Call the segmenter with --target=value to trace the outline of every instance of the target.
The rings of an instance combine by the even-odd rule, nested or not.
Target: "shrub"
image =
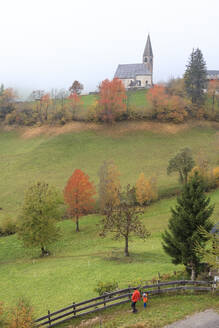
[[[219,167],[218,170],[218,179],[217,176],[217,168],[213,169],[213,172],[212,170],[204,169],[199,166],[195,166],[190,172],[189,175],[189,179],[193,177],[194,176],[196,172],[202,177],[205,189],[205,191],[209,191],[216,188],[219,184]],[[218,184],[217,183],[218,180]]]
[[[101,296],[105,294],[105,293],[109,293],[115,291],[117,288],[118,290],[118,283],[114,281],[112,282],[104,282],[100,281],[97,283],[97,287],[93,290],[96,292]]]
[[[28,301],[22,298],[18,300],[18,302],[14,309],[12,309],[12,311],[10,319],[8,326],[8,328],[32,328],[36,327],[34,323],[33,314],[33,310]]]
[[[6,217],[3,219],[2,220],[0,224],[0,236],[6,236],[14,234],[16,231],[16,221],[10,218]]]
[[[213,170],[213,176],[215,180],[216,185],[219,186],[219,167],[215,167]]]
[[[145,179],[144,173],[141,173],[136,183],[136,196],[137,202],[141,205],[147,205],[149,204],[157,199],[157,193],[156,182],[154,178]]]
[[[2,328],[6,326],[5,323],[5,315],[3,306],[3,302],[0,302],[0,328]]]

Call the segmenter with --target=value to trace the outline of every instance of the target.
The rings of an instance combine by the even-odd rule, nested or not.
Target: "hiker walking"
[[[134,291],[132,295],[132,303],[131,305],[133,312],[134,313],[138,312],[137,311],[136,306],[137,301],[140,300],[141,296],[140,293],[137,288],[134,288]]]

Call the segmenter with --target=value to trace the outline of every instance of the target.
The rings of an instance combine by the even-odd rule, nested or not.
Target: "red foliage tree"
[[[93,197],[96,193],[95,188],[91,182],[89,181],[89,177],[85,173],[78,169],[76,169],[71,176],[68,181],[64,190],[64,199],[68,206],[68,211],[70,215],[76,219],[76,231],[79,232],[79,218],[90,211],[93,207],[94,200]]]
[[[185,109],[188,102],[187,100],[177,95],[170,95],[166,92],[166,88],[164,86],[160,85],[155,85],[154,87],[149,90],[147,94],[147,98],[149,102],[151,105],[155,118],[162,121],[172,121],[176,123],[179,123],[184,121],[184,120],[187,116],[188,115],[186,109]]]
[[[115,78],[111,81],[107,79],[102,82],[99,87],[99,97],[98,102],[100,113],[100,118],[104,121],[112,123],[117,117],[123,114],[126,110],[127,105],[126,104],[126,91],[124,86],[121,80],[117,78]]]

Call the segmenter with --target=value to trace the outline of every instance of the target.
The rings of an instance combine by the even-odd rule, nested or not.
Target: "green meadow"
[[[47,133],[31,134],[34,129],[29,131],[23,130],[0,131],[1,180],[0,187],[0,219],[7,216],[16,218],[22,205],[25,189],[31,181],[42,180],[54,185],[61,192],[74,169],[79,168],[86,172],[94,183],[98,186],[98,170],[103,161],[107,159],[113,159],[120,170],[122,184],[135,184],[140,173],[144,172],[146,176],[156,176],[159,193],[163,194],[179,187],[177,174],[166,176],[167,161],[183,147],[191,147],[195,160],[202,154],[209,160],[210,166],[215,167],[218,162],[218,148],[219,144],[218,125],[199,123],[180,126],[144,123],[117,123],[110,127],[99,125],[79,125],[61,134],[49,133],[49,127]],[[171,259],[163,252],[161,242],[161,234],[166,227],[170,216],[170,207],[176,203],[175,197],[161,200],[146,208],[142,219],[152,236],[144,242],[134,237],[130,243],[130,258],[125,258],[123,254],[124,242],[112,240],[109,235],[106,239],[100,239],[98,225],[100,220],[100,216],[93,214],[80,219],[81,233],[75,233],[75,225],[73,221],[67,220],[58,222],[60,229],[60,239],[49,248],[52,253],[51,257],[39,258],[40,251],[36,249],[25,249],[15,235],[0,238],[0,298],[8,306],[14,303],[18,297],[24,295],[30,299],[34,307],[36,316],[43,314],[49,309],[53,311],[71,303],[86,299],[96,295],[94,289],[98,281],[117,281],[121,288],[140,280],[148,280],[157,277],[157,273],[170,273],[183,267],[171,264]],[[219,189],[210,194],[212,201],[215,205],[213,220],[218,222],[219,210]]]

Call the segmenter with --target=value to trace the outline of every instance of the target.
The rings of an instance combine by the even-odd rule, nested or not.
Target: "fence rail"
[[[35,320],[36,327],[52,327],[70,320],[108,308],[129,302],[130,302],[132,293],[135,287],[130,287],[125,289],[115,291],[111,293],[108,293],[101,296],[77,303],[73,303],[70,305],[55,312],[48,311],[48,314],[39,318]],[[147,292],[150,296],[154,295],[178,291],[192,290],[206,292],[210,291],[215,292],[216,286],[214,282],[199,281],[181,280],[177,280],[179,281],[161,282],[159,280],[157,284],[146,285],[139,287],[142,291]],[[168,287],[168,286],[176,285],[173,287]]]

